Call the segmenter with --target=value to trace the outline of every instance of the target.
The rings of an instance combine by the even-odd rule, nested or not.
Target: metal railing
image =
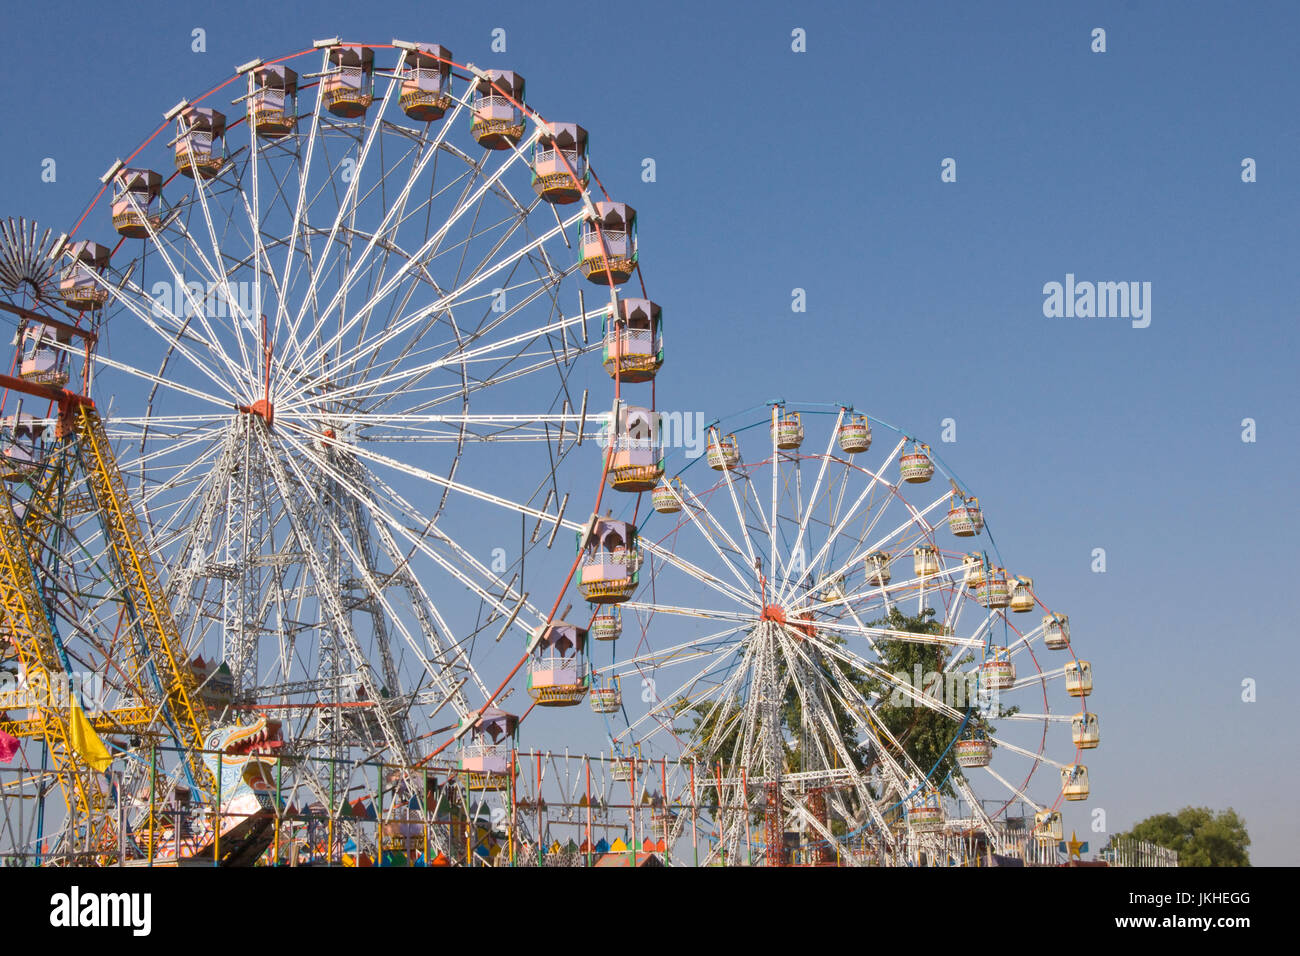
[[[1179,867],[1179,854],[1175,851],[1150,842],[1131,838],[1118,838],[1112,840],[1099,856],[1115,867]]]

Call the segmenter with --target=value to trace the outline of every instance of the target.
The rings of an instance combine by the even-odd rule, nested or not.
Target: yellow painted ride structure
[[[33,477],[30,496],[20,499],[8,481],[0,483],[0,600],[4,613],[3,634],[23,671],[24,687],[0,694],[0,730],[16,738],[43,738],[66,806],[65,832],[74,833],[80,850],[102,858],[114,854],[118,836],[111,795],[100,773],[112,759],[98,735],[169,738],[183,753],[184,770],[197,789],[212,792],[217,785],[201,754],[210,725],[207,712],[196,703],[196,682],[179,643],[177,630],[98,412],[87,397],[58,388],[0,375],[0,386],[51,401],[58,407],[57,435]],[[49,535],[58,528],[66,490],[79,482],[87,489],[104,537],[107,565],[121,601],[121,630],[132,637],[112,664],[138,696],[111,709],[84,711],[75,694],[57,693],[73,676],[73,666],[60,634],[43,581]],[[158,830],[152,804],[149,817],[136,831],[144,836]]]

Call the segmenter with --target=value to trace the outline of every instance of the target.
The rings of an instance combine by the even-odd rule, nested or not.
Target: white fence
[[[1114,867],[1177,867],[1179,863],[1178,852],[1145,841],[1127,838],[1113,840],[1100,855]]]

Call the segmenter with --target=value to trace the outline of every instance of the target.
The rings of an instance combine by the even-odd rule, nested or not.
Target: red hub
[[[274,407],[268,400],[263,399],[255,402],[251,405],[247,406],[240,406],[239,410],[244,413],[255,415],[264,419],[268,428],[273,425],[274,413]]]
[[[768,621],[789,626],[795,631],[810,637],[815,636],[814,617],[813,612],[803,612],[797,615],[793,620],[789,619],[783,608],[775,604],[769,604],[764,607],[760,616],[760,621]]]

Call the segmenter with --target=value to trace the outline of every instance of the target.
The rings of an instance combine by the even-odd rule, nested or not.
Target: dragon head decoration
[[[223,814],[233,814],[233,819],[262,810],[273,810],[275,805],[277,755],[283,745],[279,722],[260,716],[250,724],[227,725],[212,731],[206,739],[204,761],[215,778],[219,780],[220,802]]]
[[[248,724],[226,724],[210,732],[205,740],[203,760],[216,785],[220,816],[208,813],[181,826],[172,821],[164,826],[155,849],[155,859],[163,866],[182,858],[209,859],[218,851],[215,826],[219,819],[221,865],[249,865],[257,860],[271,842],[276,818],[277,786],[277,769],[283,744],[280,723],[261,716]]]

